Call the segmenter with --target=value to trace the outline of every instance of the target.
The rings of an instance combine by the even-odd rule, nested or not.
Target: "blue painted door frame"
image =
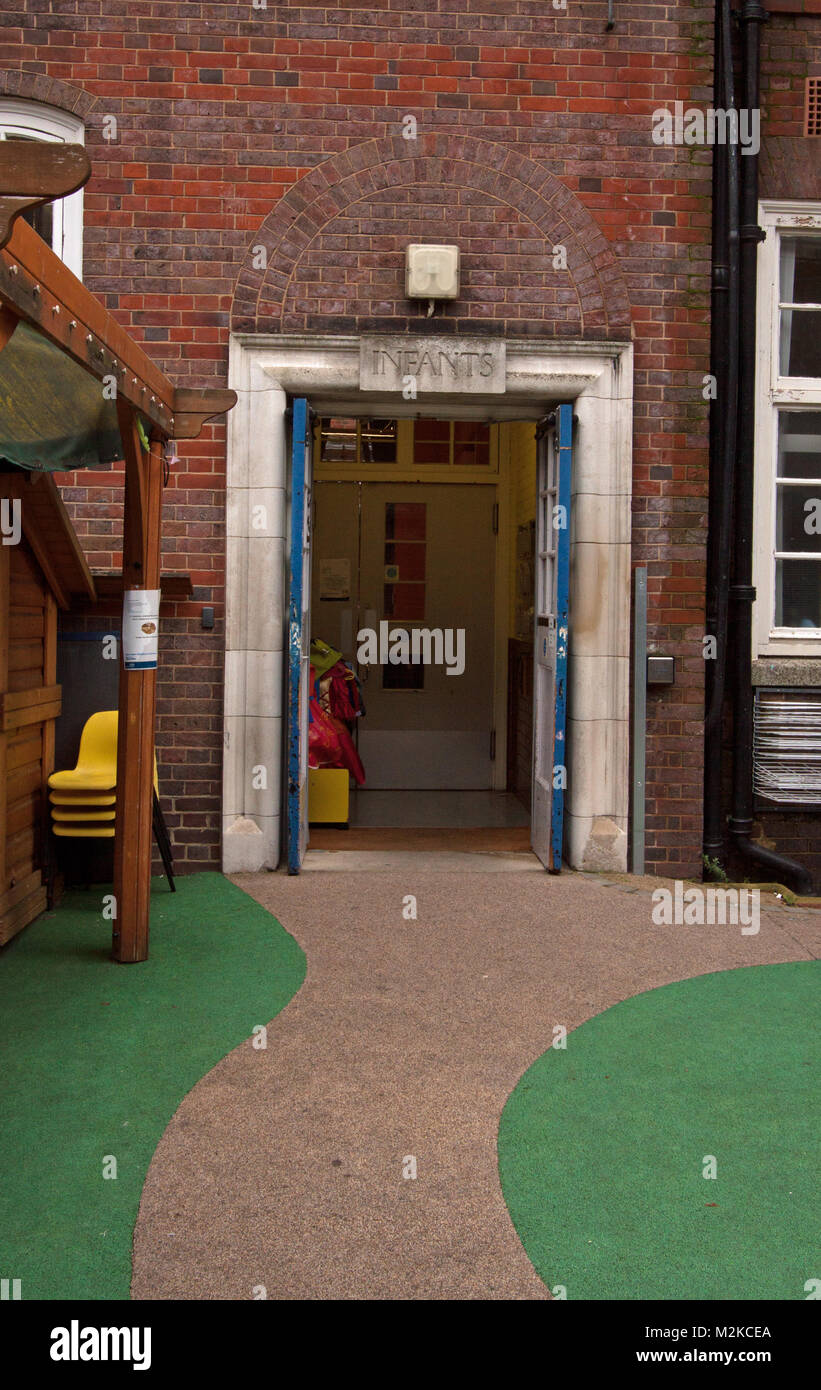
[[[566,732],[567,674],[569,639],[569,575],[573,413],[571,404],[562,404],[537,429],[537,496],[535,621],[534,644],[534,698],[533,785],[531,837],[533,849],[551,873],[560,873],[562,864],[564,797],[567,778]]]
[[[289,585],[287,704],[287,865],[289,874],[299,874],[308,840],[308,743],[310,640],[310,602],[311,580],[310,553],[311,497],[311,413],[306,398],[296,398],[292,407],[290,574]]]

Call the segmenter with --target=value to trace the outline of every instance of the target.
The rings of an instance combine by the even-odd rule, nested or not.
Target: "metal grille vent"
[[[757,690],[755,699],[753,760],[755,793],[771,801],[783,804],[821,805],[821,690],[775,689]]]
[[[821,136],[821,77],[809,77],[806,84],[805,113],[805,136]]]

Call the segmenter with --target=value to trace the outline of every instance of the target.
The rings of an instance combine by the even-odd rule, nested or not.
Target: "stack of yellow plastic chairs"
[[[113,838],[115,834],[118,711],[95,712],[87,721],[82,732],[76,768],[53,773],[49,778],[52,824],[55,835],[62,837],[85,838]],[[158,790],[156,757],[154,763],[154,789]]]

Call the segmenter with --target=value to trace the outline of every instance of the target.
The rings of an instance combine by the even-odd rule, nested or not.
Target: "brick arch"
[[[409,306],[404,297],[403,246],[415,240],[457,241],[463,254],[461,298],[437,312],[437,331],[474,329],[518,335],[623,338],[629,334],[630,303],[617,262],[597,223],[576,196],[548,168],[499,143],[458,133],[437,132],[407,142],[401,137],[364,142],[316,167],[288,191],[255,235],[237,279],[232,315],[234,331],[356,331],[394,328],[408,321]],[[553,268],[553,247],[565,246],[568,270]],[[265,247],[267,268],[254,268],[254,247]]]
[[[10,97],[47,104],[73,114],[85,122],[89,117],[97,101],[96,97],[83,89],[45,74],[0,70],[0,96]]]

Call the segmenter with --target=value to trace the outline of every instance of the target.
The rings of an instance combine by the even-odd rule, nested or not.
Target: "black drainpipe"
[[[722,865],[726,856],[722,784],[722,720],[726,688],[729,598],[738,390],[739,236],[739,145],[723,142],[713,146],[712,291],[711,308],[711,371],[717,387],[710,409],[710,450],[706,632],[716,640],[715,658],[705,661],[706,689],[703,853],[710,859]],[[717,0],[715,16],[714,109],[735,110],[730,0]]]
[[[753,694],[751,674],[752,629],[752,604],[756,594],[751,582],[753,555],[757,248],[764,235],[758,224],[758,154],[745,151],[741,159],[739,374],[736,485],[733,578],[730,595],[733,606],[733,650],[731,680],[733,707],[733,753],[732,806],[729,827],[735,849],[750,862],[801,894],[813,893],[812,877],[806,869],[794,861],[760,846],[750,838],[753,825]],[[752,113],[760,110],[759,72],[760,60],[760,26],[769,16],[758,0],[744,0],[741,9],[743,103],[751,121]]]

